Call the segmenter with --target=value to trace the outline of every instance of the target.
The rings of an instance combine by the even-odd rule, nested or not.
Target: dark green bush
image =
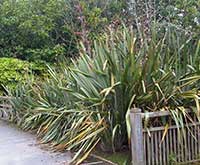
[[[60,56],[73,56],[76,52],[76,41],[74,36],[69,28],[65,22],[66,19],[64,15],[66,11],[65,0],[59,0],[61,1],[53,0],[16,0],[12,1],[6,0],[0,3],[0,57],[15,57],[20,59],[31,60],[43,60],[48,62],[52,62],[56,60]]]
[[[107,1],[89,0],[74,1],[70,0],[40,0],[15,0],[13,1],[5,0],[0,2],[0,57],[14,57],[25,60],[33,61],[37,61],[41,60],[49,62],[54,62],[61,57],[71,57],[77,55],[77,39],[88,41],[92,38],[96,37],[106,26],[115,22],[124,14],[125,2],[121,0],[114,1],[114,0]]]

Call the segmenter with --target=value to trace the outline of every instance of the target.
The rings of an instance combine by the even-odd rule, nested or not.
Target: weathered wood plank
[[[132,155],[132,161],[134,165],[144,165],[145,163],[144,155],[143,140],[143,134],[142,130],[143,128],[142,121],[141,110],[136,108],[132,109],[130,114],[131,124],[131,137]]]
[[[156,163],[154,164],[159,165],[159,154],[158,149],[159,143],[158,138],[158,134],[159,133],[155,132],[155,137],[154,135],[155,141],[155,158],[156,156],[155,160],[156,158]]]
[[[143,132],[149,132],[147,131],[151,132],[156,131],[161,131],[165,130],[165,127],[163,126],[159,126],[161,127],[152,127],[147,129],[143,129]],[[193,123],[195,122],[189,124],[183,125],[186,127],[192,126],[197,125],[195,126],[200,126],[200,123],[199,122]],[[178,126],[174,125],[172,126],[171,126],[167,129],[170,130],[168,129],[173,129],[182,128],[182,126]]]
[[[147,161],[148,163],[146,164],[151,165],[151,157],[152,159],[151,152],[150,148],[151,150],[150,145],[150,138],[148,134],[147,135],[147,150],[148,148],[147,152],[148,154],[147,153],[148,157]]]
[[[155,146],[154,139],[154,133],[152,131],[151,135],[150,140],[151,138],[151,144],[150,148],[151,146],[151,150],[152,164],[156,163],[155,162],[155,158],[154,160],[155,157],[154,150],[154,144]]]
[[[166,164],[169,164],[169,142],[170,144],[169,139],[169,131],[166,135],[166,151],[167,149],[166,154]]]
[[[141,113],[142,117],[143,118],[147,118],[160,117],[167,116],[171,115],[170,111],[158,111],[154,112],[149,112]],[[187,108],[185,112],[188,113],[192,112],[192,110],[188,109]]]
[[[172,133],[173,137],[173,146],[174,154],[178,153],[177,152],[177,138],[176,129],[173,129],[173,135]],[[177,156],[176,154],[175,156]],[[176,159],[177,159],[177,158],[176,157]]]

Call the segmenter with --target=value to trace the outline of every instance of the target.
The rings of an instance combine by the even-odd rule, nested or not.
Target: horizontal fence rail
[[[132,155],[132,159],[133,165],[167,165],[175,163],[185,163],[198,161],[200,158],[200,124],[195,117],[193,122],[184,125],[185,130],[182,127],[174,125],[168,127],[167,132],[165,130],[167,129],[163,126],[155,126],[144,130],[143,119],[147,117],[152,118],[157,117],[170,116],[170,112],[165,111],[159,112],[141,113],[141,109],[132,109],[130,115],[132,132],[131,133]],[[188,113],[192,111],[187,110]],[[181,136],[180,134],[181,131]]]

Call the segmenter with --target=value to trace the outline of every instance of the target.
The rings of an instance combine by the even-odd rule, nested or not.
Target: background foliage
[[[158,1],[157,7],[157,11],[159,19],[165,20],[167,22],[175,26],[177,26],[177,28],[184,30],[184,29],[189,31],[192,32],[198,32],[199,34],[200,26],[200,1],[198,0],[174,0],[169,2],[167,1]]]
[[[72,57],[78,54],[77,47],[80,41],[82,41],[89,53],[92,46],[91,39],[98,39],[108,28],[120,26],[122,21],[128,26],[132,26],[140,32],[149,33],[153,23],[158,23],[164,27],[174,27],[178,30],[190,33],[194,32],[199,34],[200,20],[200,4],[199,0],[187,0],[181,1],[177,0],[169,1],[155,1],[149,0],[145,1],[131,0],[105,0],[101,1],[95,0],[58,0],[39,1],[37,0],[20,0],[16,1],[4,0],[0,2],[0,57],[13,57],[25,60],[37,61],[41,60],[49,62],[54,62],[63,57]]]

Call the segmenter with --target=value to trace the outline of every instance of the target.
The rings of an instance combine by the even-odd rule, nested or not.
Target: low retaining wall
[[[0,119],[7,120],[11,119],[10,118],[10,112],[12,109],[12,107],[9,102],[10,98],[11,97],[1,96],[0,97]]]

